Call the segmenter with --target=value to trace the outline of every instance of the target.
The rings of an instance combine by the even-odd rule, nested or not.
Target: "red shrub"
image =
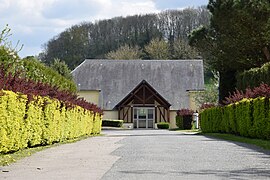
[[[200,110],[202,110],[210,108],[217,106],[216,105],[212,103],[203,103],[200,108]]]
[[[193,115],[194,111],[189,109],[181,109],[177,111],[177,115],[180,116],[182,116]]]
[[[13,91],[14,92],[19,92],[27,95],[29,101],[33,100],[33,96],[49,96],[49,97],[57,99],[62,102],[68,107],[72,107],[75,105],[81,106],[83,108],[94,112],[102,114],[102,110],[94,104],[87,102],[84,99],[80,98],[74,93],[67,91],[63,91],[58,89],[60,88],[50,86],[49,84],[45,84],[41,82],[36,82],[32,80],[21,77],[21,73],[17,71],[13,74],[10,72],[7,73],[4,67],[5,66],[0,66],[0,89]]]
[[[241,91],[237,90],[231,94],[229,95],[231,96],[224,98],[227,99],[223,102],[226,104],[229,104],[237,102],[243,99],[244,98],[249,98],[266,97],[270,98],[270,86],[266,84],[262,83],[261,83],[259,87],[255,87],[254,89],[247,88],[245,91],[245,93]]]

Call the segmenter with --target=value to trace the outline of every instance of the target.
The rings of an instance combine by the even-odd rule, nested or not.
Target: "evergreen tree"
[[[209,66],[210,66],[215,70],[219,71],[220,77],[219,98],[221,102],[229,93],[234,91],[236,84],[235,76],[237,72],[254,67],[258,67],[270,60],[269,50],[270,48],[269,36],[270,32],[269,26],[270,20],[270,2],[267,0],[256,1],[248,0],[210,0],[208,6],[207,6],[211,14],[210,26],[201,27],[192,33],[190,37],[190,44],[194,46],[199,50]]]

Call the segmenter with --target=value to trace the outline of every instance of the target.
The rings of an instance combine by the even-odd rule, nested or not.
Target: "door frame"
[[[138,129],[154,129],[155,127],[155,108],[153,107],[141,107],[135,106],[133,109],[133,124],[137,123],[136,124],[136,128]],[[140,119],[138,115],[140,110],[146,110],[145,114],[146,114],[145,118]],[[145,124],[145,128],[143,127],[139,127],[139,121],[145,121],[146,125]],[[153,117],[151,118],[148,117],[149,113],[148,114],[148,110],[152,110],[153,114]],[[151,121],[153,122],[151,127],[149,128],[149,122]],[[134,112],[137,111],[136,113]],[[136,114],[136,118],[135,116]]]

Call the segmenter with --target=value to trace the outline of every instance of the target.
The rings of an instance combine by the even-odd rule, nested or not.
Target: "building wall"
[[[171,110],[170,113],[170,127],[171,129],[176,128],[177,128],[176,123],[175,116],[176,118],[176,112],[178,111],[174,110]]]
[[[99,97],[100,99],[100,91],[98,90],[90,90],[88,91],[79,91],[78,93],[79,97],[83,97],[86,101],[93,103],[99,106],[100,106]]]
[[[117,120],[118,118],[118,111],[110,110],[104,110],[103,120],[104,119],[112,119]]]

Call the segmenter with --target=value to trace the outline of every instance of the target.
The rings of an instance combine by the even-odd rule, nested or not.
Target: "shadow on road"
[[[258,168],[245,168],[247,169],[233,170],[202,170],[196,171],[180,172],[176,172],[184,175],[214,175],[217,177],[221,178],[238,179],[243,179],[247,178],[251,176],[255,178],[257,174],[260,178],[269,178],[270,176],[270,170],[266,169]]]

